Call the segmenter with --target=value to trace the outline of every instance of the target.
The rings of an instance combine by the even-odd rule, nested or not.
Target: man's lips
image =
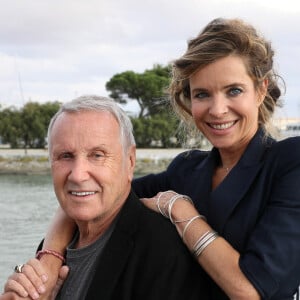
[[[79,191],[81,192],[74,191],[70,191],[70,194],[76,196],[82,197],[84,196],[88,196],[96,194],[96,192],[94,191]]]

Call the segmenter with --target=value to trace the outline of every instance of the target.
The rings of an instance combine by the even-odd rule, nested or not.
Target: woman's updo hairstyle
[[[244,60],[249,76],[251,77],[258,92],[259,92],[263,82],[266,78],[268,82],[268,88],[267,93],[259,109],[259,125],[265,127],[273,114],[276,105],[280,105],[279,100],[281,92],[277,82],[279,76],[273,71],[273,58],[274,52],[271,47],[271,44],[258,34],[254,27],[238,19],[215,19],[208,24],[199,35],[189,41],[187,49],[183,56],[173,62],[172,67],[172,79],[169,88],[170,98],[172,106],[179,115],[187,124],[192,125],[190,89],[189,82],[190,76],[200,69],[212,63],[221,58],[231,55],[236,55],[240,57]]]

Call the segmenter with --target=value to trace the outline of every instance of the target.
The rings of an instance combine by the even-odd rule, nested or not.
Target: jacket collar
[[[267,151],[275,141],[271,138],[266,136],[262,128],[260,128],[250,142],[236,166],[230,171],[230,173],[216,189],[212,191],[212,178],[214,170],[220,159],[218,150],[214,147],[205,160],[196,168],[197,174],[199,174],[199,185],[197,189],[200,196],[196,207],[205,214],[210,225],[220,233],[222,233],[224,225],[232,212],[249,189],[256,176],[261,169],[263,162],[263,158]],[[218,210],[214,208],[218,206]]]
[[[115,228],[97,264],[96,271],[93,278],[87,295],[87,299],[111,299],[116,286],[118,284],[119,278],[126,264],[134,246],[134,240],[133,236],[137,228],[139,213],[139,207],[143,205],[138,199],[136,195],[131,191],[121,211]]]

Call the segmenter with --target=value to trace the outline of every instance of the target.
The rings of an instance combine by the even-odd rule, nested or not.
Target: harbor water
[[[2,291],[6,279],[13,271],[14,265],[25,262],[34,255],[37,246],[43,237],[51,218],[57,207],[57,202],[53,191],[51,179],[50,175],[0,175],[0,291]]]

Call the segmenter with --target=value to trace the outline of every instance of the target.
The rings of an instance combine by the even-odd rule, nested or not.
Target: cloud
[[[274,0],[270,3],[257,0],[212,0],[208,1],[200,0],[143,0],[47,0],[43,1],[35,0],[0,0],[1,7],[0,14],[0,103],[22,105],[21,92],[22,86],[25,102],[28,98],[38,101],[61,99],[63,101],[73,98],[75,94],[96,92],[106,94],[105,84],[114,74],[128,70],[141,72],[157,63],[166,64],[183,53],[188,39],[196,35],[207,22],[216,17],[240,17],[258,27],[273,43],[276,53],[275,61],[287,82],[289,103],[298,101],[298,88],[300,77],[296,63],[300,60],[299,29],[300,6],[297,0],[286,0],[283,6],[282,1]]]

